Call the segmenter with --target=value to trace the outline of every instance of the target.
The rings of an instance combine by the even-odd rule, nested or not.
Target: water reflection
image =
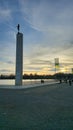
[[[37,84],[41,84],[41,80],[39,79],[35,80],[31,79],[33,80],[23,80],[23,85],[28,85]],[[3,79],[5,80],[0,80],[0,85],[15,85],[15,80],[7,80]],[[56,80],[52,79],[45,79],[45,81],[44,79],[45,83],[50,82],[54,82]]]

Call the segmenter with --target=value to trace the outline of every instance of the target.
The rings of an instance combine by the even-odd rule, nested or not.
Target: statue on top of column
[[[17,26],[18,33],[19,33],[20,27],[19,23]]]

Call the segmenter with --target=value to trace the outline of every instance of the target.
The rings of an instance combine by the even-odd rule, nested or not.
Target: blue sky
[[[8,74],[15,73],[15,66],[16,46],[16,37],[17,29],[16,27],[18,23],[19,23],[21,27],[20,32],[22,32],[24,36],[24,40],[23,45],[24,46],[23,51],[23,61],[24,59],[23,68],[23,73],[38,73],[50,74],[54,73],[55,68],[54,65],[54,60],[55,58],[59,58],[60,66],[60,71],[71,72],[71,68],[73,68],[73,0],[11,0],[0,0],[0,74]]]

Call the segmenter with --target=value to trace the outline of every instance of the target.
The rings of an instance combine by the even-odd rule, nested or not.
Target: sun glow
[[[65,67],[59,70],[62,71],[60,72],[67,73],[67,67]]]

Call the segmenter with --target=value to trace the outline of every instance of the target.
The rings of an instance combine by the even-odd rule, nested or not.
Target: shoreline
[[[57,84],[59,82],[50,82],[46,83],[39,83],[35,84],[25,85],[20,86],[18,85],[19,86],[13,85],[0,85],[0,89],[23,89],[32,88],[44,86],[46,85]]]

